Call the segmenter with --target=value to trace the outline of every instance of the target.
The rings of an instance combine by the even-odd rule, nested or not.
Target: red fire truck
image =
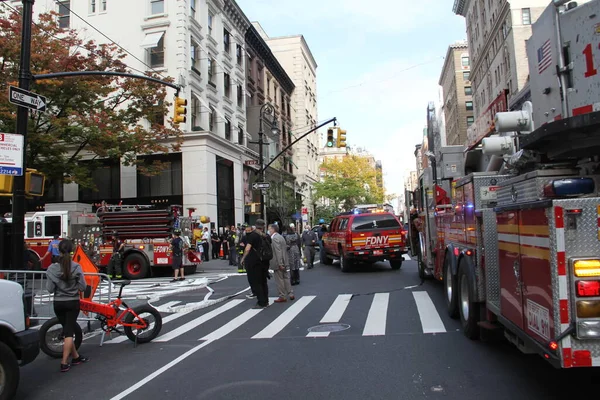
[[[138,279],[150,276],[153,268],[170,267],[171,263],[170,239],[173,228],[179,227],[185,236],[191,236],[192,218],[182,216],[182,206],[174,206],[164,209],[158,209],[154,206],[126,205],[111,206],[105,205],[99,208],[96,213],[92,213],[92,205],[79,203],[46,204],[45,211],[28,213],[26,219],[25,239],[31,251],[40,259],[47,252],[49,243],[55,234],[63,238],[68,238],[81,245],[101,269],[108,265],[113,252],[113,238],[115,232],[119,234],[119,239],[125,242],[125,250],[123,256],[123,275],[129,279]],[[200,257],[190,249],[184,258],[184,265],[187,274],[195,272],[197,264],[201,263]],[[50,264],[50,257],[47,257],[40,266],[44,269]]]
[[[465,175],[458,177],[444,171],[445,163],[434,163],[424,170],[414,197],[419,216],[413,223],[418,228],[419,268],[421,277],[431,276],[443,282],[448,314],[461,320],[464,334],[472,340],[500,332],[523,352],[539,354],[557,368],[600,366],[600,102],[600,77],[596,68],[600,60],[599,0],[580,5],[556,0],[546,9],[533,26],[533,33],[527,44],[530,78],[531,102],[526,102],[521,111],[496,113],[493,124],[481,135],[471,133],[462,164],[453,170],[464,169]],[[438,162],[444,152],[440,150],[428,155]]]

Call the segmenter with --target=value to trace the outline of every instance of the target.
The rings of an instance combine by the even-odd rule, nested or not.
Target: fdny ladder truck
[[[557,368],[600,366],[600,74],[600,0],[577,6],[574,2],[555,0],[537,20],[527,46],[530,76],[531,98],[520,111],[496,113],[493,126],[480,137],[473,137],[465,148],[464,175],[438,174],[425,170],[420,185],[415,194],[418,216],[413,220],[418,232],[420,275],[433,277],[443,283],[448,314],[460,319],[464,334],[471,339],[482,338],[492,333],[501,333],[523,352],[539,354]]]

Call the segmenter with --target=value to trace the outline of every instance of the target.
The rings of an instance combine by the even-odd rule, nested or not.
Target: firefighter
[[[119,240],[119,234],[115,231],[113,234],[113,253],[107,267],[107,274],[111,276],[111,279],[122,279],[122,261],[125,244]]]
[[[58,247],[60,242],[60,236],[56,234],[50,242],[46,254],[41,258],[40,263],[43,263],[47,256],[51,255],[51,262],[53,263],[58,262],[59,257],[60,255]]]
[[[245,248],[246,244],[245,243],[245,238],[247,233],[251,232],[251,227],[246,223],[244,223],[241,230],[239,240],[237,245],[238,261],[237,266],[238,264],[238,273],[245,273],[246,271],[244,266],[239,261],[243,255]]]

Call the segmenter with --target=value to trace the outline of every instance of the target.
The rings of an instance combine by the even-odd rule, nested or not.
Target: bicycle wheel
[[[61,358],[62,356],[64,342],[62,326],[56,317],[45,322],[40,329],[39,333],[40,335],[40,349],[46,354],[54,358]],[[83,333],[80,325],[76,322],[75,327],[74,341],[76,349],[79,349],[83,339]]]
[[[162,326],[162,318],[159,312],[153,307],[147,304],[135,307],[132,310],[137,314],[138,318],[134,318],[134,315],[130,313],[126,316],[125,321],[126,323],[131,324],[140,323],[140,320],[145,321],[148,326],[145,328],[141,329],[135,328],[137,327],[125,326],[124,329],[125,333],[130,340],[135,342],[137,337],[137,343],[148,343],[157,337],[161,330]]]

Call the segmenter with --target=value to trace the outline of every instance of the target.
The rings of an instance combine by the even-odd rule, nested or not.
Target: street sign
[[[253,165],[257,165],[259,164],[258,160],[255,160],[252,159],[244,161],[244,165],[248,166]]]
[[[23,175],[23,135],[14,134],[0,133],[0,175],[6,175],[19,176]]]
[[[302,207],[301,213],[304,215],[304,214],[308,214],[308,208],[306,207]]]
[[[14,104],[28,108],[33,110],[42,112],[46,111],[46,97],[18,88],[19,87],[10,86],[9,91],[9,101]]]
[[[252,184],[252,188],[255,190],[262,189],[260,190],[265,190],[270,188],[270,183],[266,182],[256,182]]]

